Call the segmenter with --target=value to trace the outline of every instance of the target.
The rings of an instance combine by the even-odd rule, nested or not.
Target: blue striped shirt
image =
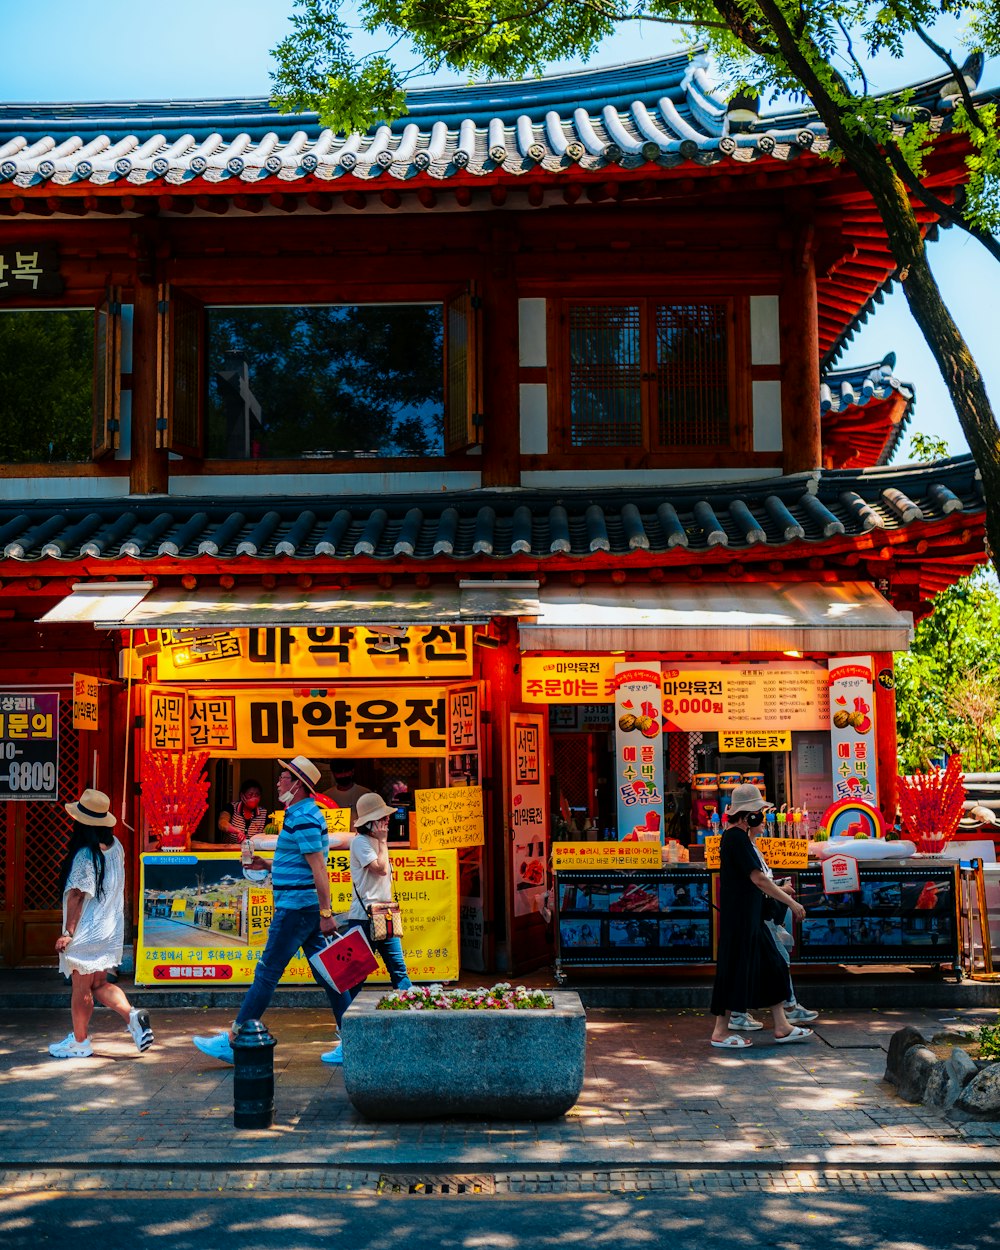
[[[317,851],[326,856],[329,846],[329,838],[325,820],[316,801],[311,797],[300,801],[286,810],[283,824],[275,849],[272,868],[273,899],[275,907],[294,909],[319,906],[319,900],[312,872],[304,856]]]

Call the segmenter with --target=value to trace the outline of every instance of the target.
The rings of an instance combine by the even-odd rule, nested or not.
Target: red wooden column
[[[879,807],[890,827],[894,820],[898,797],[897,773],[898,769],[896,723],[896,702],[894,689],[893,664],[894,658],[891,652],[873,653],[874,700],[875,704],[875,740],[878,776]],[[893,681],[885,686],[879,680],[879,673],[889,675]]]
[[[158,332],[157,286],[151,275],[145,275],[136,281],[134,297],[130,491],[133,495],[166,494],[168,490],[168,469],[167,452],[156,447]]]
[[[780,314],[782,436],[784,472],[789,474],[821,468],[819,348],[817,288],[815,260],[815,232],[810,222],[797,228],[791,251],[786,260],[780,295]]]
[[[518,293],[515,268],[516,234],[508,228],[495,228],[492,235],[491,252],[486,265],[483,295],[482,340],[483,448],[482,483],[484,487],[519,485],[520,476],[520,425]]]

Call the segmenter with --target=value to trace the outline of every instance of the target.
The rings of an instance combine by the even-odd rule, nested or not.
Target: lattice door
[[[589,815],[597,814],[592,811],[592,770],[590,760],[590,746],[587,736],[578,734],[569,735],[553,734],[550,740],[551,744],[554,774],[561,794],[571,808],[582,809]]]
[[[58,885],[59,870],[68,840],[71,825],[63,804],[76,798],[88,784],[84,745],[88,737],[72,728],[72,699],[65,693],[60,699],[60,729],[59,800],[54,803],[0,803],[0,880],[3,896],[0,906],[4,916],[0,961],[9,965],[54,963],[51,947],[53,921],[58,924],[61,907]]]

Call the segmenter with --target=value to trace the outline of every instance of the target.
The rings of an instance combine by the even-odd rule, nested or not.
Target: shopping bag
[[[377,962],[371,947],[362,928],[356,927],[343,934],[334,934],[326,947],[310,956],[310,963],[318,975],[337,992],[345,993],[366,979],[377,967]]]

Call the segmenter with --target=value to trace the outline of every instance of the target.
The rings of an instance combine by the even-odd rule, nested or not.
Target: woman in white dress
[[[110,812],[110,799],[99,790],[87,789],[75,803],[64,805],[75,823],[60,873],[60,883],[63,893],[63,929],[55,945],[61,973],[72,978],[72,1031],[60,1042],[48,1046],[52,1058],[88,1058],[94,1054],[88,1032],[95,999],[120,1015],[139,1052],[147,1050],[154,1040],[147,1011],[134,1009],[121,988],[108,982],[107,973],[122,961],[124,935],[124,848],[111,831],[117,820]]]

